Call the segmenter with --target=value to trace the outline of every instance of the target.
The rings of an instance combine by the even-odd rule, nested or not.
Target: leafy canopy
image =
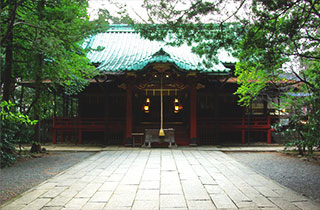
[[[191,0],[185,4],[180,0],[169,0],[153,1],[145,0],[144,5],[149,15],[148,21],[154,25],[138,25],[138,29],[145,38],[163,40],[174,45],[180,45],[184,43],[194,46],[193,50],[201,56],[205,56],[209,62],[216,62],[215,56],[219,48],[225,48],[240,60],[236,65],[235,74],[238,78],[239,87],[235,93],[240,97],[239,103],[247,106],[261,94],[273,97],[275,93],[283,97],[280,109],[288,109],[289,124],[286,131],[298,133],[300,137],[293,143],[302,151],[306,146],[311,153],[314,146],[319,146],[320,116],[320,49],[320,32],[319,28],[320,22],[320,0],[233,0],[224,1],[216,0]],[[178,38],[173,42],[171,38]]]
[[[71,95],[80,92],[88,83],[88,79],[92,79],[98,72],[86,57],[86,52],[82,47],[84,40],[94,34],[108,29],[105,14],[101,14],[97,20],[90,21],[87,14],[88,0],[2,0],[0,4],[0,23],[1,27],[0,34],[0,60],[1,80],[2,99],[7,100],[0,103],[1,128],[0,151],[1,165],[10,165],[16,159],[16,144],[29,143],[31,138],[35,141],[40,141],[40,126],[41,120],[51,116],[55,110],[53,102],[53,95],[62,85],[67,94]],[[27,82],[30,88],[21,88],[19,82]],[[33,114],[38,124],[28,118]],[[26,125],[34,125],[34,132]],[[14,103],[20,105],[14,107]]]
[[[239,59],[235,72],[240,85],[237,93],[240,97],[240,104],[248,105],[266,88],[273,87],[279,81],[283,81],[282,75],[288,72],[294,74],[297,80],[309,85],[306,77],[302,76],[306,70],[299,72],[300,66],[293,62],[297,59],[299,63],[303,60],[319,63],[320,54],[319,47],[320,35],[319,31],[320,17],[320,5],[319,0],[272,0],[268,1],[260,0],[237,0],[221,1],[191,0],[187,3],[180,0],[149,1],[145,0],[144,5],[149,14],[148,22],[154,24],[136,25],[144,37],[151,39],[164,40],[173,45],[179,45],[186,43],[193,46],[194,52],[207,58],[208,63],[216,61],[217,51],[221,48],[226,49]],[[283,65],[288,66],[285,70]]]
[[[57,1],[53,0],[14,0],[14,1],[4,1],[1,16],[1,24],[5,30],[1,30],[0,35],[4,44],[0,47],[7,48],[10,44],[13,48],[13,71],[12,75],[14,79],[19,78],[22,80],[33,80],[36,76],[36,70],[39,66],[39,55],[42,55],[41,68],[41,79],[50,81],[68,87],[70,94],[80,91],[87,83],[86,79],[91,78],[98,73],[86,57],[86,53],[82,48],[82,44],[85,39],[96,33],[105,31],[108,27],[105,17],[101,16],[97,19],[93,21],[89,21],[89,17],[87,13],[88,0],[61,0]],[[13,34],[13,41],[7,43],[6,34],[10,32]],[[12,27],[10,27],[12,20],[13,22]]]

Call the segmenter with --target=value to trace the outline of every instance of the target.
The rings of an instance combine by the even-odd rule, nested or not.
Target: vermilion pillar
[[[271,144],[271,132],[272,130],[271,125],[271,121],[270,116],[267,116],[267,125],[269,129],[267,131],[267,144]]]
[[[53,135],[52,140],[53,138],[53,144],[56,144],[57,143],[56,138],[57,132],[55,127],[56,125],[55,120],[55,116],[53,116]]]
[[[197,101],[197,91],[195,86],[192,86],[190,90],[190,146],[195,145],[197,145],[197,115],[196,111],[197,111],[196,107]]]
[[[125,143],[127,145],[132,143],[132,109],[132,85],[128,84],[127,86],[126,95],[126,124]]]
[[[246,128],[245,121],[245,115],[243,111],[242,117],[241,130],[242,140],[242,144],[245,144],[245,126]]]

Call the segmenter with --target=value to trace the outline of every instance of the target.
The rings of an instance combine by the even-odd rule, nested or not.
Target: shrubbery
[[[0,110],[1,124],[1,130],[0,153],[0,157],[1,159],[0,164],[1,168],[9,166],[15,162],[18,155],[18,152],[16,148],[19,144],[29,143],[33,132],[30,126],[35,124],[36,122],[29,119],[29,117],[18,112],[14,104],[11,102],[2,101],[0,105],[1,111]]]
[[[320,147],[320,76],[319,71],[320,63],[314,62],[308,65],[309,68],[303,71],[302,74],[305,79],[305,83],[301,84],[298,89],[299,93],[295,94],[286,94],[282,99],[282,103],[280,109],[288,110],[286,116],[289,120],[288,125],[282,127],[279,131],[284,132],[288,134],[297,137],[292,139],[293,140],[286,145],[291,147],[293,146],[297,147],[300,155],[304,155],[306,154],[311,155],[314,149]]]

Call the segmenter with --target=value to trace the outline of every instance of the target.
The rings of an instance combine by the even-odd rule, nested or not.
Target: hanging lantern
[[[174,108],[174,113],[178,113],[179,111],[179,106],[175,105]]]
[[[143,107],[143,109],[145,113],[149,113],[150,111],[150,98],[146,98],[146,101]]]
[[[180,105],[178,98],[175,98],[174,101],[174,113],[180,113],[178,112],[182,109],[182,105]]]
[[[149,113],[149,106],[147,105],[145,105],[144,108],[145,113]]]

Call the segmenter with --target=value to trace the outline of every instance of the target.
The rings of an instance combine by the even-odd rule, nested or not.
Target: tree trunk
[[[63,117],[66,117],[66,104],[65,106],[66,102],[66,97],[64,93],[62,93],[62,113]]]
[[[69,96],[68,95],[64,96],[66,97],[66,102],[65,107],[66,105],[65,109],[66,113],[65,111],[65,116],[68,117],[69,117]]]
[[[298,150],[298,154],[302,156],[304,155],[302,148],[302,146],[300,145],[297,146]]]
[[[20,106],[19,106],[21,114],[22,113],[24,113],[23,99],[24,95],[24,87],[25,86],[21,85],[21,89],[20,100]]]
[[[72,97],[70,97],[70,112],[69,113],[70,117],[73,117],[74,115],[73,113],[74,109],[73,111],[73,106],[74,102],[73,104],[74,101]]]
[[[38,60],[37,64],[36,68],[37,68],[36,72],[35,85],[36,85],[35,90],[35,101],[36,101],[34,105],[34,120],[35,120],[39,121],[35,124],[34,129],[34,142],[32,143],[31,152],[35,153],[39,153],[41,152],[40,137],[40,105],[41,87],[41,77],[42,59],[42,55],[37,55],[36,59]]]
[[[2,37],[0,37],[0,46],[7,42],[11,35],[14,27],[14,25],[16,18],[16,12],[18,7],[18,3],[17,0],[10,0],[12,1],[8,1],[9,8],[8,11],[8,20],[7,18],[8,24],[5,32],[4,30],[2,34],[1,32]],[[7,4],[2,1],[0,1],[0,5],[2,10],[5,7],[4,4]],[[4,27],[1,27],[1,29],[4,29]],[[3,13],[3,11],[0,12]]]
[[[34,119],[38,121],[39,122],[35,124],[34,129],[34,141],[32,144],[31,148],[31,152],[41,153],[40,136],[40,99],[39,101],[41,94],[41,75],[43,64],[43,56],[40,52],[39,54],[36,54],[35,59],[35,99],[36,103],[34,105]],[[41,0],[38,4],[39,19],[43,19],[43,15],[42,12],[44,11],[45,1],[46,0]]]
[[[23,106],[23,99],[24,91],[24,87],[25,86],[21,85],[21,90],[20,99],[20,103],[19,108],[21,113],[24,113]],[[19,155],[21,155],[22,150],[22,146],[21,139],[19,139]],[[22,125],[20,123],[19,127],[20,131],[22,129]]]
[[[12,74],[13,54],[13,27],[15,22],[16,16],[16,12],[18,5],[17,6],[17,1],[9,1],[8,21],[8,25],[7,30],[1,38],[0,42],[0,46],[5,46],[5,52],[6,58],[5,56],[5,61],[4,74],[2,79],[1,77],[1,82],[3,82],[3,100],[7,101],[10,100],[11,93],[12,89]],[[1,0],[1,7],[3,2]]]
[[[53,116],[56,117],[56,92],[54,92],[54,105]]]
[[[7,39],[6,46],[5,55],[6,53],[5,61],[4,78],[3,77],[4,82],[3,91],[3,99],[4,101],[8,101],[10,100],[12,84],[12,73],[13,55],[12,43],[13,41],[13,33],[11,32],[8,37]]]

